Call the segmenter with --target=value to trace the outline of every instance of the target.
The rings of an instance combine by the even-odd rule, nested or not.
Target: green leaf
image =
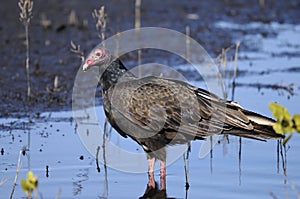
[[[292,124],[292,122],[288,122],[290,123],[286,126],[283,126],[283,132],[285,133],[289,133],[287,132],[292,133],[294,130]]]
[[[273,130],[274,128],[275,132],[281,134],[285,134],[289,132],[293,132],[293,124],[289,111],[284,107],[277,103],[270,103],[269,105],[269,109],[272,111],[273,115],[277,120],[275,124],[273,126]]]
[[[288,121],[290,124],[291,122],[290,126],[291,124],[292,126],[291,120],[291,116],[289,112],[286,108],[283,107],[283,119],[284,121]]]
[[[27,197],[29,197],[31,195],[32,189],[30,189],[30,187],[28,185],[27,181],[23,179],[21,179],[21,186],[24,192],[26,193]]]
[[[290,133],[289,136],[284,139],[282,144],[283,144],[284,147],[288,141],[289,141],[293,134],[294,133]]]
[[[32,191],[37,188],[38,182],[38,178],[32,173],[34,172],[28,171],[27,174],[26,179],[21,179],[21,186],[24,192],[26,193],[27,197],[29,197],[30,196]]]
[[[278,120],[282,120],[283,119],[284,111],[285,108],[279,104],[274,102],[270,103],[269,104],[269,108],[272,112],[274,117]]]
[[[278,134],[285,134],[282,127],[281,122],[278,121],[274,123],[273,127],[274,131]]]
[[[28,185],[31,189],[35,189],[37,187],[38,181],[37,177],[32,173],[34,172],[28,171],[27,173],[27,177],[26,182],[27,180]]]
[[[295,114],[293,117],[294,122],[296,131],[299,133],[300,133],[300,114]]]

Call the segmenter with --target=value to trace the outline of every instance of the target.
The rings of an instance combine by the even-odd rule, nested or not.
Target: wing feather
[[[195,138],[199,139],[206,136],[223,133],[233,129],[238,129],[250,131],[254,128],[249,119],[241,107],[222,99],[215,95],[207,91],[190,85],[182,81],[152,77],[146,77],[144,78],[121,82],[116,86],[110,89],[108,94],[111,106],[115,113],[112,117],[121,117],[122,124],[115,124],[125,132],[134,131],[132,137],[145,137],[159,133],[164,133],[168,139],[176,137],[176,132],[180,132],[181,137],[189,138]],[[134,125],[136,128],[129,127]],[[116,119],[114,121],[121,121]]]

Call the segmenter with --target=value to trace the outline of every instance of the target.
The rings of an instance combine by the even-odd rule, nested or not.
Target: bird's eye
[[[98,51],[98,52],[95,53],[95,55],[99,57],[102,56],[102,53]]]

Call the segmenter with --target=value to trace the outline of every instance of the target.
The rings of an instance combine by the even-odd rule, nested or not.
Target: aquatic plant
[[[38,180],[37,176],[34,175],[32,171],[28,171],[27,174],[26,179],[22,179],[20,180],[21,184],[21,186],[24,192],[26,193],[27,197],[27,198],[31,198],[31,195],[32,191],[36,189],[38,185]]]
[[[287,109],[283,106],[278,103],[274,102],[273,102],[269,104],[269,108],[272,112],[274,117],[276,118],[276,122],[274,123],[273,128],[274,129],[276,133],[284,135],[288,134],[288,136],[286,137],[282,143],[284,145],[290,140],[294,132],[296,132],[300,133],[300,114],[294,114],[292,118],[291,115]]]
[[[99,10],[95,9],[92,14],[92,15],[96,21],[96,30],[97,28],[99,38],[103,41],[105,40],[106,23],[106,19],[105,8],[106,7],[102,6],[101,7]]]
[[[33,4],[33,0],[19,0],[18,5],[20,9],[20,13],[19,18],[23,25],[25,30],[25,36],[26,54],[26,60],[25,65],[26,69],[27,87],[27,97],[30,98],[31,96],[30,76],[29,65],[30,67],[29,42],[29,29],[30,21],[32,17]]]

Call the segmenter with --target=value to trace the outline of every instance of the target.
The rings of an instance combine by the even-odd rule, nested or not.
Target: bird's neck
[[[119,59],[116,59],[107,67],[101,76],[100,82],[101,86],[104,91],[115,85],[119,82],[121,78],[128,77],[134,77],[134,75],[127,70],[127,69]]]

